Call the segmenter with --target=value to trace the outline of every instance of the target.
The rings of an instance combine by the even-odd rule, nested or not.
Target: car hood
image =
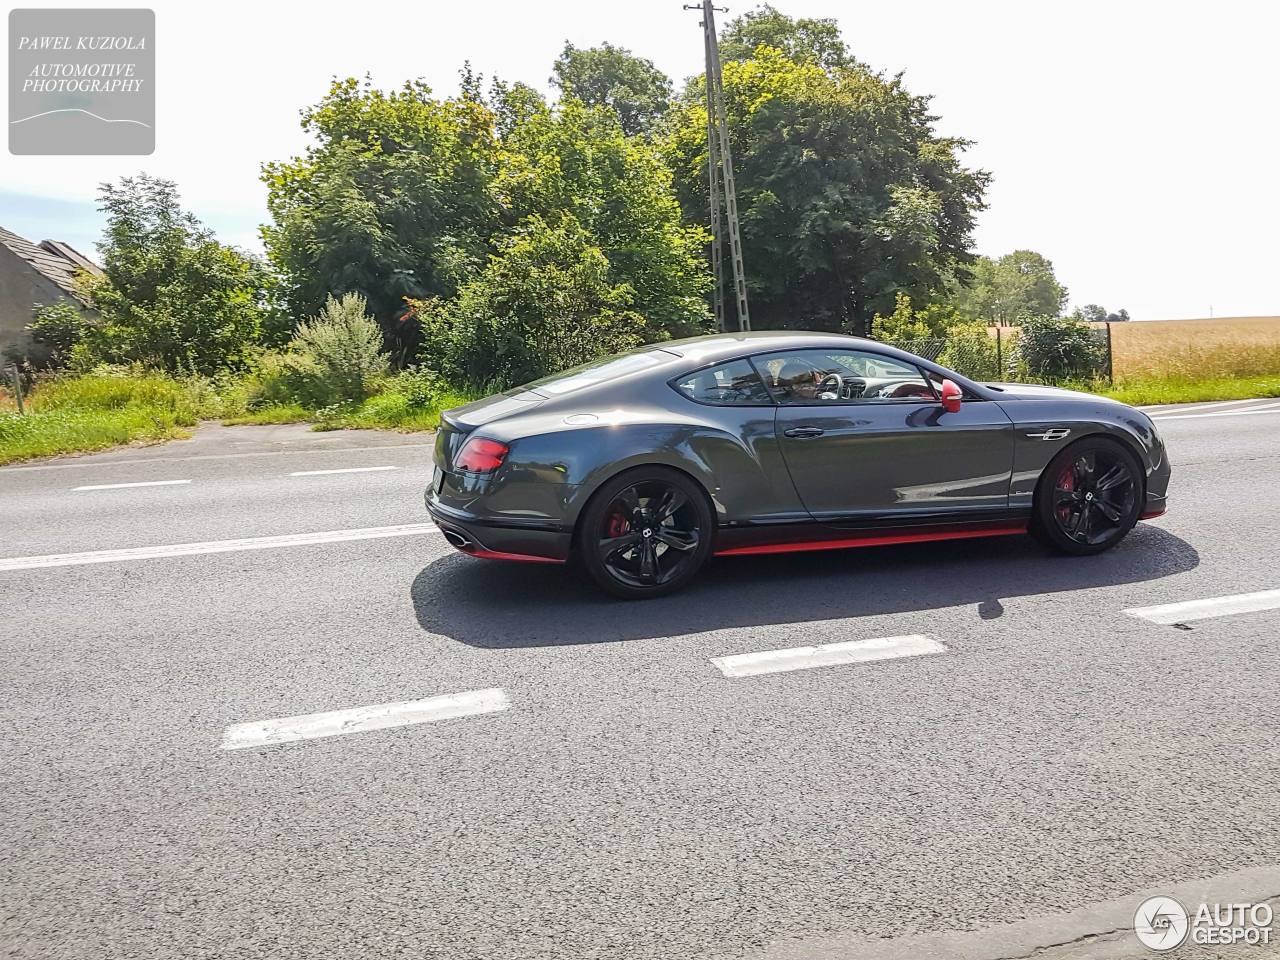
[[[1079,399],[1099,400],[1117,404],[1118,401],[1085,392],[1050,386],[1018,383],[987,383],[985,385],[997,391],[1000,399],[1037,400],[1058,400],[1070,398]]]

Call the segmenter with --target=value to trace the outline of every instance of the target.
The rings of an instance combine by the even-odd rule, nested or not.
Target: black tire
[[[665,595],[681,588],[695,576],[711,552],[714,528],[711,509],[701,488],[687,476],[670,468],[655,466],[632,469],[606,482],[593,496],[580,518],[576,533],[575,552],[583,568],[600,587],[612,595],[624,599],[643,599]]]
[[[1034,502],[1031,532],[1040,541],[1062,552],[1074,555],[1092,555],[1110,549],[1125,537],[1138,520],[1145,497],[1144,471],[1138,458],[1121,443],[1100,436],[1080,440],[1059,452],[1045,469],[1038,483]]]

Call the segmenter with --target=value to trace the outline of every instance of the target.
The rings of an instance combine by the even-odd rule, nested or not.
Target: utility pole
[[[723,178],[725,207],[733,272],[739,330],[751,330],[741,247],[734,175],[724,104],[721,66],[713,12],[727,9],[714,7],[712,0],[702,0],[701,5],[685,5],[684,9],[701,10],[703,15],[708,117],[708,156],[710,199],[713,232],[712,253],[717,284],[716,311],[718,326],[724,330],[722,245],[720,239],[719,192],[718,168]]]
[[[718,128],[712,106],[710,81],[707,86],[708,111],[707,116],[709,197],[710,201],[710,221],[712,232],[712,260],[715,283],[715,317],[717,330],[723,332],[725,327],[724,272],[721,235],[723,227],[720,199],[719,168],[719,152],[717,148]],[[709,76],[712,60],[710,35],[704,30],[704,43],[707,75]]]

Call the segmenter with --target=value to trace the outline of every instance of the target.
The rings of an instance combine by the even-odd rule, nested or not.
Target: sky
[[[1144,319],[1280,314],[1280,78],[1273,44],[1280,31],[1280,5],[1269,0],[1012,2],[1004,0],[897,0],[872,4],[820,0],[773,0],[787,15],[836,18],[855,56],[886,74],[903,73],[908,90],[932,96],[939,132],[973,140],[965,161],[992,172],[993,180],[975,235],[975,251],[992,256],[1027,247],[1050,257],[1075,306],[1093,302]],[[150,157],[23,157],[0,153],[0,225],[33,239],[58,238],[90,252],[102,229],[94,200],[98,183],[143,171],[177,181],[184,203],[227,242],[260,251],[257,226],[267,219],[260,164],[297,155],[307,147],[298,110],[322,98],[332,77],[369,74],[383,88],[421,77],[440,95],[454,94],[464,59],[483,75],[523,81],[548,91],[551,65],[567,40],[581,47],[609,40],[651,60],[678,83],[701,70],[702,48],[697,13],[680,9],[687,0],[442,2],[230,0],[211,5],[181,0],[153,0],[157,26],[157,148]],[[755,6],[731,2],[720,23]],[[118,6],[119,1],[76,0],[75,7]],[[24,8],[60,5],[24,0]]]

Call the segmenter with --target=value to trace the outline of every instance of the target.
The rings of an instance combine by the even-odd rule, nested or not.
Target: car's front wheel
[[[594,581],[610,594],[627,599],[640,599],[664,595],[682,587],[698,572],[712,549],[713,517],[705,495],[695,482],[678,471],[657,466],[634,469],[611,479],[598,490],[586,508],[578,526],[576,547],[579,559]]]
[[[1079,555],[1095,554],[1114,546],[1131,530],[1139,517],[1144,489],[1142,468],[1136,456],[1116,441],[1100,438],[1086,438],[1061,451],[1050,463],[1041,478],[1036,495],[1032,531],[1042,541],[1064,552]]]

